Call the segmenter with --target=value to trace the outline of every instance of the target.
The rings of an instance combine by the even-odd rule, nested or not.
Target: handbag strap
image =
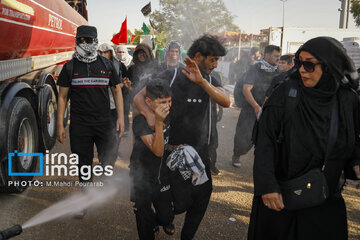
[[[327,164],[330,153],[335,143],[338,133],[338,125],[339,121],[338,112],[338,100],[336,96],[335,94],[332,110],[331,119],[329,137],[327,147],[325,155],[324,163],[322,167],[322,171],[326,170],[325,169],[326,164]]]

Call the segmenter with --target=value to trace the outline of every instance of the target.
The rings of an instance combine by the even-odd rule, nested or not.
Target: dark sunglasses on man
[[[315,62],[307,61],[300,61],[299,59],[295,59],[294,62],[295,67],[298,69],[300,69],[302,65],[303,66],[305,70],[306,71],[310,73],[314,72],[315,68],[316,65],[321,64],[322,64],[321,62],[313,63]]]
[[[83,37],[79,37],[81,38],[77,38],[76,41],[77,44],[81,44],[86,42],[88,44],[93,44],[91,43],[96,42],[97,39],[95,38]]]

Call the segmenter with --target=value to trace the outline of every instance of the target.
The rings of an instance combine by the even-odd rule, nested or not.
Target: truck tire
[[[39,144],[38,141],[38,127],[36,117],[30,102],[26,98],[20,97],[15,97],[10,104],[7,119],[7,131],[6,135],[7,143],[7,153],[12,153],[16,150],[19,152],[30,153],[34,153],[38,151]],[[33,176],[9,176],[8,169],[9,161],[4,161],[2,167],[5,167],[6,179],[6,186],[0,189],[1,191],[10,192],[16,192],[18,193],[23,191],[28,187],[21,184],[17,185],[9,183],[12,183],[20,181],[19,183],[32,180]],[[28,157],[30,156],[20,157],[16,156],[12,158],[12,173],[29,172],[36,172],[38,157]]]
[[[50,84],[45,84],[43,88],[39,92],[38,97],[39,95],[39,110],[38,108],[39,114],[41,131],[40,134],[40,141],[42,144],[41,148],[44,153],[46,150],[50,150],[55,145],[56,141],[56,126],[57,112],[56,95]]]

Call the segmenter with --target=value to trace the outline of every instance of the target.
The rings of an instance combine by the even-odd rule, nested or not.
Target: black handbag
[[[310,170],[306,173],[296,178],[285,181],[280,181],[279,183],[284,204],[286,210],[297,210],[316,206],[320,205],[325,202],[329,195],[328,185],[324,174],[324,170],[329,156],[330,151],[335,143],[337,137],[338,125],[338,105],[336,97],[333,106],[330,127],[329,138],[325,155],[324,163],[321,169],[319,168],[315,168]]]

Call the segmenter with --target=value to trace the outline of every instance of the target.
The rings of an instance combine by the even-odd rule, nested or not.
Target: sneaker
[[[232,156],[232,165],[235,167],[240,167],[241,165],[240,160],[240,156]]]
[[[219,169],[215,166],[212,166],[210,167],[211,173],[213,176],[217,176],[221,175],[221,173]]]

